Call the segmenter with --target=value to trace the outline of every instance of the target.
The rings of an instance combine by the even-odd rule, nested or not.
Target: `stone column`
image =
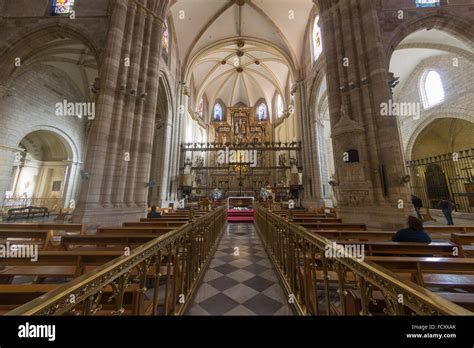
[[[387,102],[392,97],[388,82],[387,59],[384,53],[377,12],[377,2],[372,0],[348,0],[344,1],[320,0],[321,24],[326,57],[329,105],[335,160],[339,210],[342,218],[347,222],[363,222],[372,227],[392,229],[403,225],[409,212],[408,188],[397,181],[405,172],[396,118],[380,116],[381,102]],[[347,163],[348,150],[357,150],[360,161]],[[404,204],[401,210],[398,205],[401,200]]]
[[[304,161],[303,166],[303,182],[304,184],[303,205],[307,207],[316,205],[321,206],[321,196],[319,168],[317,152],[316,137],[313,131],[313,124],[310,112],[313,108],[309,104],[309,100],[307,92],[306,82],[301,82],[299,86],[299,95],[301,102],[304,107],[300,118],[300,124],[302,136],[303,156]]]
[[[162,160],[162,178],[160,186],[160,203],[163,208],[169,200],[167,198],[169,189],[171,161],[172,141],[172,111],[168,110],[164,126],[164,138]]]
[[[161,54],[161,40],[163,28],[163,20],[168,4],[168,0],[113,0],[110,25],[101,71],[101,86],[97,103],[97,116],[91,130],[84,171],[89,173],[89,178],[82,181],[80,199],[73,220],[91,225],[119,225],[123,220],[137,219],[145,214],[147,186],[149,177],[158,87],[159,58]]]
[[[139,153],[140,161],[137,163],[136,172],[134,196],[134,201],[136,205],[145,211],[147,204],[147,193],[148,189],[146,185],[149,182],[152,157],[153,139],[155,127],[156,111],[158,95],[159,77],[159,65],[161,54],[161,39],[163,31],[164,17],[164,13],[159,17],[155,17],[152,26],[152,41],[149,62],[147,72],[147,84],[146,88],[148,95],[144,107],[144,113],[142,119],[140,138],[135,140],[140,142]],[[158,41],[156,38],[160,38]]]

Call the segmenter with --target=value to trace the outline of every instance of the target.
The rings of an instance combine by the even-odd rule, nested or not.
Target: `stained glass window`
[[[432,107],[441,103],[445,100],[445,93],[441,77],[439,73],[433,70],[425,72],[421,80],[421,86],[420,86],[423,103],[425,109]]]
[[[277,98],[277,114],[278,118],[281,118],[284,114],[284,105],[282,96],[279,94]]]
[[[74,10],[75,0],[52,0],[51,15],[54,16],[70,16],[73,12]]]
[[[197,112],[198,116],[202,119],[204,116],[204,102],[202,97],[198,105]]]
[[[416,6],[417,7],[422,7],[420,8],[427,7],[439,7],[440,5],[440,0],[415,0]]]
[[[315,19],[313,29],[313,37],[312,35],[313,43],[313,48],[314,60],[317,60],[322,52],[323,48],[322,46],[321,29],[319,25],[319,21],[320,17],[318,15]]]
[[[168,61],[169,50],[170,40],[170,36],[168,24],[169,23],[165,22],[164,27],[164,29],[162,39],[162,54],[165,60]]]
[[[215,104],[213,113],[213,117],[215,121],[223,121],[223,109],[221,105],[222,104],[216,103],[218,104]]]
[[[265,103],[262,103],[258,106],[257,111],[257,116],[259,121],[263,121],[267,119],[267,107]]]

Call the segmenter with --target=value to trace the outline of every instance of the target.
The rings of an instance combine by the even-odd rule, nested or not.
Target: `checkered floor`
[[[275,273],[259,238],[252,224],[229,224],[206,273],[187,312],[187,315],[293,315],[286,296],[278,281]]]

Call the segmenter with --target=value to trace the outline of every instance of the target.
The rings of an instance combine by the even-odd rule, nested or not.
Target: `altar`
[[[242,223],[243,222],[254,222],[254,197],[228,197],[228,210],[227,214],[228,218],[228,222]]]
[[[274,140],[272,126],[269,119],[261,119],[256,115],[255,108],[249,107],[232,107],[226,109],[226,116],[221,119],[212,121],[208,138],[206,142],[181,144],[180,172],[181,176],[180,185],[181,195],[202,198],[208,197],[216,190],[222,193],[222,197],[250,197],[258,200],[262,198],[260,194],[262,188],[272,187],[279,195],[272,198],[276,200],[287,200],[292,196],[297,197],[301,186],[301,180],[294,180],[303,170],[302,165],[301,142],[293,141],[282,142]]]

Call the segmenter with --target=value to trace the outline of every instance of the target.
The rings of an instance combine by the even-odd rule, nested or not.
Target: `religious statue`
[[[291,172],[293,174],[297,174],[298,172],[297,163],[297,159],[294,158],[290,158]]]
[[[280,154],[279,159],[279,166],[284,167],[286,166],[286,154]]]
[[[234,123],[234,133],[235,135],[240,134],[240,120],[236,120]]]
[[[348,118],[349,118],[349,111],[348,104],[346,100],[343,100],[341,106],[341,111],[340,109],[341,115],[341,119]]]
[[[191,174],[192,162],[190,158],[188,158],[185,160],[184,173],[185,174]]]

